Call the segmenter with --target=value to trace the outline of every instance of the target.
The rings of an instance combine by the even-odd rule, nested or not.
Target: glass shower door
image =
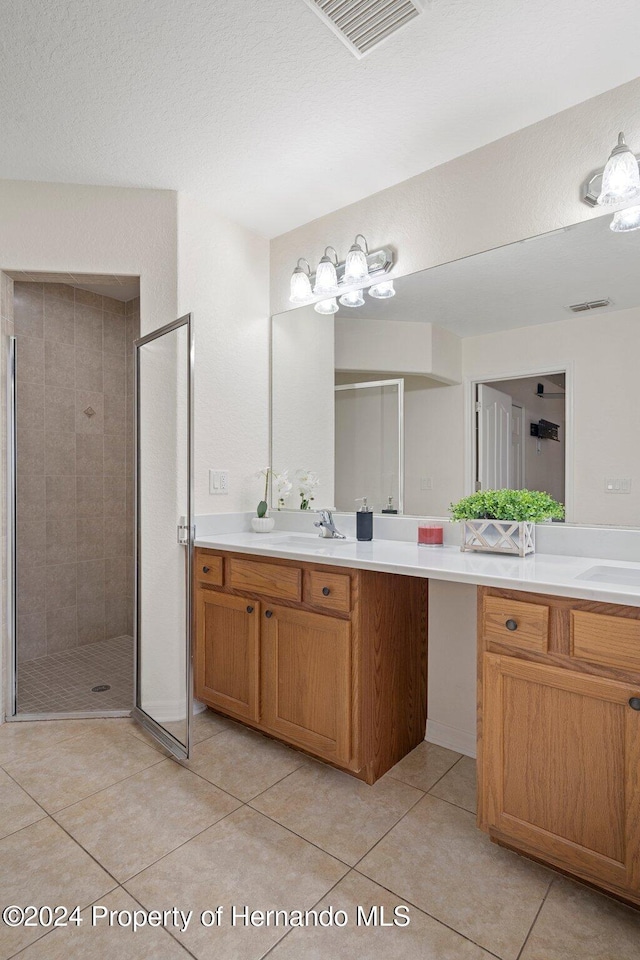
[[[183,758],[189,756],[190,722],[192,710],[191,617],[191,567],[193,536],[192,514],[192,400],[193,350],[190,314],[136,341],[135,347],[136,457],[136,602],[134,624],[136,656],[136,698],[133,716],[173,754]]]

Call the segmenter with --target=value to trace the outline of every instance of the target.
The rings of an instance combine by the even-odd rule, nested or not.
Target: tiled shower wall
[[[139,327],[139,301],[126,303],[64,284],[14,282],[14,327],[17,338],[18,532],[18,661],[28,661],[77,646],[132,632],[133,528],[133,398],[132,364],[126,357]]]

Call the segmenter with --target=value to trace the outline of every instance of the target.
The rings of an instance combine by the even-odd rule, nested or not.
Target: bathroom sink
[[[637,570],[632,568],[609,566],[602,565],[593,567],[576,577],[576,579],[598,582],[640,586],[640,569]]]
[[[349,538],[345,539],[333,538],[323,538],[319,536],[302,536],[277,537],[270,540],[269,543],[276,543],[283,546],[297,546],[314,547],[318,548],[336,544],[345,544],[351,542]]]

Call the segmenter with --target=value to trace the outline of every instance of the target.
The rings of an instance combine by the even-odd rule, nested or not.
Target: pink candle
[[[430,525],[419,525],[418,530],[418,545],[443,546],[443,525],[428,524]]]

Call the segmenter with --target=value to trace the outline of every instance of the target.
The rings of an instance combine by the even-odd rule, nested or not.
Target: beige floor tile
[[[29,794],[49,812],[57,811],[152,765],[162,761],[162,755],[124,730],[117,732],[104,732],[99,730],[59,743],[55,747],[20,761],[5,764],[5,769]]]
[[[213,710],[208,709],[196,715],[192,718],[191,732],[193,745],[198,743],[215,735],[229,729],[234,729],[238,726],[230,720],[214,712]]]
[[[3,905],[15,904],[24,907],[32,904],[39,906],[45,905],[86,906],[112,890],[115,885],[114,880],[48,817],[0,840],[0,871]],[[3,923],[0,927],[0,958],[4,960],[41,936],[42,929],[35,927],[9,929]]]
[[[11,778],[0,770],[0,838],[7,836],[28,825],[44,818],[46,814],[39,805],[32,800]]]
[[[400,761],[388,772],[387,776],[403,781],[426,792],[460,759],[461,754],[424,741]]]
[[[195,922],[178,938],[201,960],[257,960],[286,933],[286,927],[231,926],[231,905],[248,905],[250,909],[310,909],[348,870],[343,864],[297,837],[277,824],[245,806],[226,818],[126,883],[126,888],[145,906],[162,909],[174,906],[193,909],[196,913],[222,905],[224,909],[222,924],[219,928],[207,929]]]
[[[139,872],[238,807],[240,802],[171,760],[165,760],[56,814],[56,820],[117,879],[122,881]]]
[[[531,926],[551,880],[551,875],[547,870],[493,844],[486,835],[476,829],[474,815],[427,794],[359,864],[358,870],[467,937],[505,960],[515,960]]]
[[[189,760],[184,762],[187,767],[241,800],[247,801],[258,795],[307,761],[303,755],[285,746],[240,726],[236,726],[196,745]]]
[[[606,897],[568,880],[556,879],[553,884],[522,954],[522,960],[612,960],[640,960],[640,913]]]
[[[456,805],[473,813],[477,811],[477,804],[476,759],[463,756],[449,771],[429,792],[433,795]]]
[[[402,900],[357,873],[350,873],[318,905],[317,910],[333,906],[335,910],[346,910],[349,924],[342,927],[334,926],[330,927],[310,926],[292,931],[269,955],[269,960],[350,960],[359,957],[369,960],[485,960],[490,960],[490,955],[480,948],[413,907],[409,907],[410,923],[406,926],[366,926],[362,920],[358,925],[358,906],[362,907],[366,919],[372,906],[384,907],[384,921],[392,923],[395,908],[403,904]]]
[[[111,926],[99,916],[92,922],[91,907],[81,912],[82,924],[54,930],[21,953],[20,960],[89,960],[188,960],[189,954],[163,929],[146,926],[132,933],[131,928],[115,924]],[[105,906],[110,911],[132,911],[141,907],[123,890],[119,888],[100,900],[99,906]]]
[[[39,755],[45,750],[55,748],[64,741],[94,731],[99,731],[129,722],[116,719],[107,720],[99,719],[85,720],[25,721],[8,722],[0,725],[0,764],[6,766],[11,761],[25,759],[33,755]]]
[[[424,794],[420,791],[402,782],[385,777],[372,786],[332,768],[315,763],[307,763],[253,800],[251,805],[326,851],[351,865],[356,864],[365,854]]]

